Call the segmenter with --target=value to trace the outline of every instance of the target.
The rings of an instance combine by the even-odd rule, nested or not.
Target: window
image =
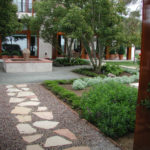
[[[31,40],[30,47],[30,53],[31,51],[30,55],[33,56],[37,56],[37,36],[35,35],[31,35],[31,39],[30,42]]]

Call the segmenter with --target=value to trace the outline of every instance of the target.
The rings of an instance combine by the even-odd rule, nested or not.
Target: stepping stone
[[[52,129],[56,127],[59,123],[60,122],[48,121],[37,121],[33,123],[33,126],[44,129]]]
[[[29,91],[31,89],[27,88],[22,88],[23,91]]]
[[[17,128],[21,135],[22,134],[31,134],[36,133],[36,129],[35,129],[29,124],[19,124],[16,126]]]
[[[15,117],[19,120],[18,121],[23,123],[24,122],[31,122],[32,120],[31,115],[18,115]]]
[[[36,111],[46,111],[47,109],[47,107],[38,107],[38,110]]]
[[[9,103],[19,103],[25,101],[25,98],[19,98],[11,97]]]
[[[8,96],[15,96],[17,94],[15,93],[7,93]]]
[[[36,102],[26,101],[28,102],[23,102],[17,105],[20,106],[37,106],[41,103],[40,102]]]
[[[22,91],[16,88],[11,88],[6,91],[11,93],[14,92],[18,92]]]
[[[90,150],[90,148],[85,146],[81,146],[79,147],[73,147],[65,149],[63,150]]]
[[[29,142],[27,143],[31,143],[39,139],[44,135],[42,134],[38,134],[34,135],[28,136],[23,136],[24,141]]]
[[[42,119],[51,120],[53,119],[53,115],[52,112],[34,112],[32,113]]]
[[[6,88],[13,88],[15,86],[11,85],[7,85]]]
[[[11,112],[11,114],[16,114],[25,115],[29,114],[32,110],[31,108],[23,107],[15,107]]]
[[[44,146],[45,147],[59,146],[72,144],[72,142],[65,139],[61,137],[57,136],[55,136],[47,138],[46,142]]]
[[[54,132],[62,136],[69,138],[71,140],[76,140],[77,138],[76,137],[70,130],[66,129],[57,129],[59,130],[55,130]]]
[[[35,94],[33,92],[29,91],[22,91],[24,92],[19,92],[17,96],[18,97],[22,97],[35,96]]]
[[[37,98],[32,98],[29,100],[34,101],[39,101],[39,99]]]
[[[28,145],[26,148],[26,150],[44,150],[40,145],[36,144],[37,145]]]
[[[16,85],[18,88],[22,88],[27,87],[27,84],[20,84]]]

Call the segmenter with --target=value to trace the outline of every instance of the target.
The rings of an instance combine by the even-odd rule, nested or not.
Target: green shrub
[[[71,58],[71,59],[70,63],[68,58],[60,58],[55,60],[54,59],[53,64],[54,66],[58,66],[59,67],[64,66],[68,66],[81,65],[89,65],[89,61],[78,58]]]
[[[80,79],[76,80],[75,80],[73,84],[73,89],[78,90],[85,89],[87,87],[87,83],[84,81]]]
[[[117,65],[111,65],[107,64],[103,66],[102,67],[101,71],[104,72],[102,73],[108,75],[106,74],[111,73],[117,76],[121,74],[123,71],[123,69]]]
[[[101,83],[94,86],[89,92],[84,94],[81,100],[81,102],[82,116],[89,121],[94,124],[104,133],[108,136],[114,138],[120,137],[128,133],[129,132],[133,132],[134,130],[136,102],[137,100],[137,89],[129,87],[125,85],[119,83],[113,82],[109,82],[107,83]]]

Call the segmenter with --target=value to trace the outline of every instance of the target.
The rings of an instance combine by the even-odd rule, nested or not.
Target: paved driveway
[[[7,73],[3,72],[2,67],[2,63],[0,63],[0,84],[11,84],[28,83],[40,83],[44,81],[45,80],[68,79],[80,78],[83,77],[83,76],[76,74],[70,71],[77,68],[85,67],[89,67],[87,66],[82,66],[66,67],[53,67],[53,71],[52,72],[38,73]]]

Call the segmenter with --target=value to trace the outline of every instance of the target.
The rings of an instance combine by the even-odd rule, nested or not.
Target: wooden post
[[[86,59],[85,49],[82,42],[81,43],[81,57],[82,59]]]
[[[0,55],[2,52],[2,40],[0,35]]]
[[[34,0],[32,0],[32,18],[34,15],[34,10],[33,6],[34,4]]]
[[[127,60],[131,60],[131,55],[132,49],[133,48],[129,47],[127,49]]]
[[[107,61],[109,58],[109,47],[107,46],[105,50],[105,55],[106,53],[105,58]]]
[[[25,11],[28,12],[29,12],[29,0],[25,0]]]
[[[140,105],[142,100],[143,100],[150,96],[150,92],[147,91],[148,87],[148,83],[150,83],[150,13],[149,15],[150,9],[150,1],[148,0],[143,0],[143,13],[142,32],[142,48],[141,57],[140,74],[139,89],[138,100],[138,104],[136,112],[136,125],[134,139],[134,150],[150,150],[150,109],[148,109],[145,107]],[[150,102],[150,98],[146,99]]]

